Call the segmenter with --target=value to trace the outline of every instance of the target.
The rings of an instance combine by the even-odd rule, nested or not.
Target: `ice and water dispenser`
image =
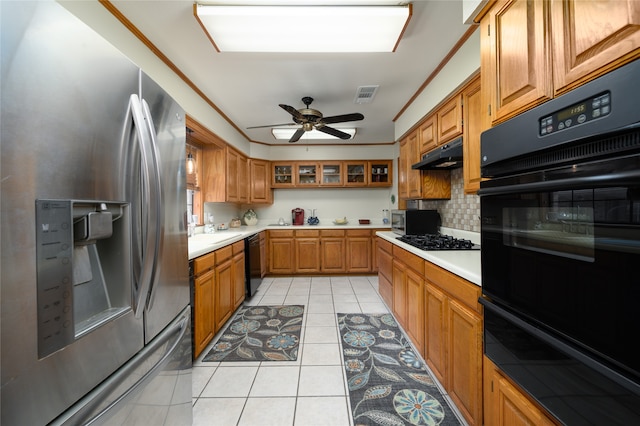
[[[119,202],[67,200],[36,200],[37,275],[38,307],[38,348],[40,357],[44,357],[68,345],[98,327],[132,309],[131,230],[129,203]]]

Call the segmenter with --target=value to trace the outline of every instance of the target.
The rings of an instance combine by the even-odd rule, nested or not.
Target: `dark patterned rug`
[[[202,361],[296,361],[298,354],[301,326],[303,319],[304,305],[286,305],[284,306],[247,306],[241,307],[232,320],[229,326],[216,342]]]
[[[387,426],[414,425],[462,425],[439,390],[420,357],[415,354],[407,338],[398,326],[392,314],[337,314],[340,331],[352,413],[355,425],[383,425]]]

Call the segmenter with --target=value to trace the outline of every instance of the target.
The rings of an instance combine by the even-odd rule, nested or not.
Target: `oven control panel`
[[[572,127],[574,127],[607,115],[611,112],[611,94],[607,91],[558,111],[550,115],[546,115],[539,120],[539,132],[540,136],[545,136]]]

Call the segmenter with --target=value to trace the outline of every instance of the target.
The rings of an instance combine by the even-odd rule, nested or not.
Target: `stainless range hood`
[[[463,154],[462,141],[462,137],[460,137],[423,155],[422,160],[418,163],[412,165],[412,169],[427,170],[444,170],[458,168],[462,167]]]

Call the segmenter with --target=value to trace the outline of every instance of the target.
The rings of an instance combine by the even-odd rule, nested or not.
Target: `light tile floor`
[[[377,276],[309,277],[266,278],[254,296],[244,303],[250,305],[266,305],[299,304],[305,305],[298,360],[289,362],[201,362],[210,349],[205,349],[193,367],[193,426],[200,426],[331,426],[353,426],[349,407],[347,386],[340,350],[336,313],[371,313],[390,312],[377,292],[378,282]]]

